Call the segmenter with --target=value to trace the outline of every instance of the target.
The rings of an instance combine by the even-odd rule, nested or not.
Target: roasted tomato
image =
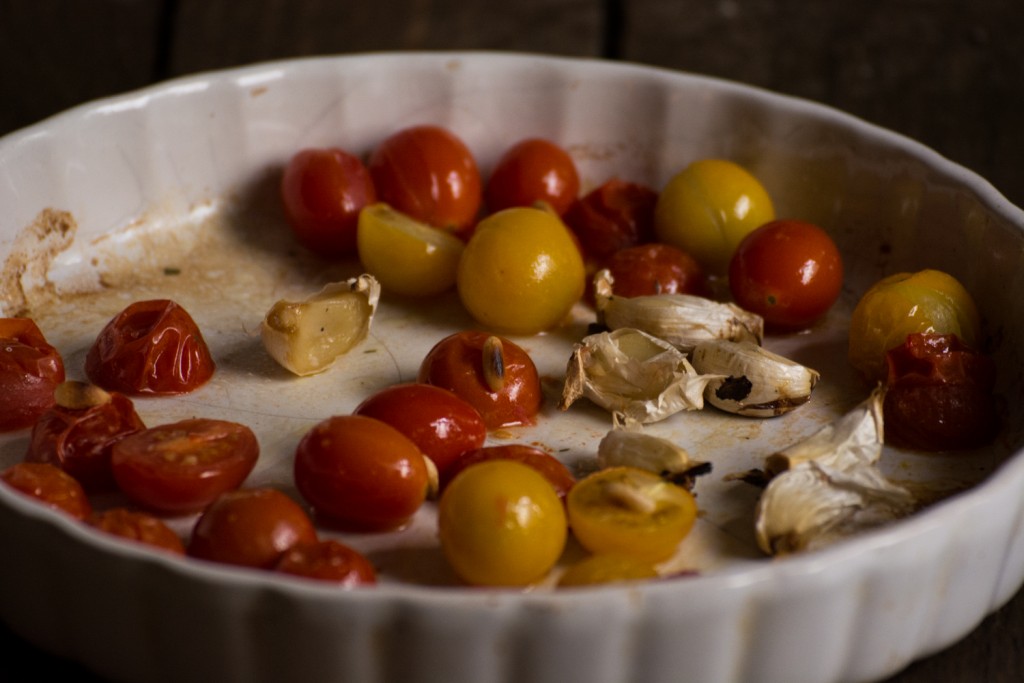
[[[692,294],[702,296],[708,296],[707,280],[702,267],[692,256],[673,246],[660,243],[650,243],[623,248],[612,254],[604,264],[613,278],[613,293],[618,296],[629,297],[662,294]]]
[[[65,378],[65,369],[59,352],[49,344],[35,322],[27,318],[1,318],[0,323],[0,432],[12,431],[30,426],[48,409],[54,404],[54,390]]]
[[[587,258],[601,263],[618,250],[652,241],[654,237],[654,218],[658,192],[645,185],[615,178],[607,181],[578,200],[566,212],[563,219],[576,235]]]
[[[510,460],[520,462],[533,468],[546,477],[560,498],[563,500],[575,482],[575,478],[567,467],[554,456],[538,448],[521,444],[503,444],[474,449],[466,452],[456,459],[449,468],[441,473],[440,483],[443,490],[452,479],[465,469],[477,463],[493,460]]]
[[[66,513],[79,520],[85,520],[92,512],[91,505],[82,486],[72,477],[63,470],[49,463],[41,463],[19,462],[0,473],[0,479],[13,488],[53,509]]]
[[[365,556],[349,546],[332,539],[326,539],[311,543],[298,543],[283,554],[275,566],[275,570],[286,574],[335,583],[343,587],[363,586],[376,584],[376,570]]]
[[[654,563],[628,555],[612,554],[605,553],[587,556],[568,567],[560,577],[558,583],[558,588],[565,588],[656,579],[660,577]]]
[[[184,544],[177,534],[161,519],[145,512],[121,508],[114,508],[99,512],[94,512],[86,521],[90,526],[116,536],[181,555],[185,554]]]
[[[178,394],[190,392],[207,382],[214,373],[215,365],[199,328],[185,309],[171,300],[148,300],[132,303],[109,322],[100,333],[87,355],[85,369],[90,380],[103,388],[132,395],[149,394]]]
[[[930,451],[967,449],[982,446],[992,441],[999,427],[998,415],[993,394],[996,370],[991,358],[967,347],[956,335],[916,334],[908,335],[905,344],[887,352],[888,375],[883,406],[886,440],[901,446]]]
[[[566,150],[551,141],[540,138],[529,138],[520,141],[506,150],[496,164],[486,185],[485,198],[487,209],[492,212],[515,206],[533,206],[540,202],[546,202],[555,213],[562,215],[575,200],[579,191],[579,178],[575,163]]]
[[[438,342],[426,355],[419,369],[419,381],[448,389],[475,407],[480,413],[489,430],[510,426],[534,424],[542,401],[542,393],[537,369],[527,352],[521,347],[506,339],[480,331],[473,330],[454,333]]]
[[[149,428],[120,439],[113,446],[111,453],[111,468],[119,488],[130,499],[141,506],[161,513],[182,514],[200,511],[221,494],[241,485],[253,468],[258,458],[259,448],[255,435],[247,426],[233,422],[203,418],[194,418]]]

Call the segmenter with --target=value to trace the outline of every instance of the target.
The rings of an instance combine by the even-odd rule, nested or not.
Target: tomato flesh
[[[14,489],[30,497],[51,508],[67,514],[78,520],[86,520],[92,512],[92,507],[82,486],[72,477],[61,469],[49,463],[41,463],[19,462],[9,467],[0,474],[0,479]]]
[[[47,410],[54,405],[54,390],[66,377],[62,358],[56,348],[49,344],[35,322],[27,318],[1,318],[0,323],[0,385],[3,389],[0,393],[0,433],[29,427]]]
[[[157,548],[179,555],[185,555],[184,544],[177,534],[161,519],[148,513],[119,507],[93,513],[86,521],[89,525],[107,533],[152,547]]]
[[[274,567],[276,571],[295,576],[331,582],[343,587],[363,586],[376,584],[376,570],[366,557],[351,547],[332,539],[326,539],[311,543],[298,543],[284,553]]]

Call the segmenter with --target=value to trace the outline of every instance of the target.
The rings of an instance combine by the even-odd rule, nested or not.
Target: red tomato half
[[[185,309],[171,300],[149,300],[132,303],[105,325],[86,357],[86,373],[93,383],[110,391],[119,391],[130,395],[149,394],[179,394],[192,391],[207,382],[214,373],[215,365],[197,325]]]
[[[646,295],[685,293],[703,296],[708,296],[707,282],[703,269],[693,257],[679,248],[664,243],[650,243],[623,248],[612,254],[605,264],[613,278],[613,291],[616,296],[631,297]]]
[[[560,498],[564,500],[566,495],[575,483],[575,478],[567,467],[559,460],[552,455],[538,448],[521,444],[507,444],[485,447],[466,452],[455,461],[448,471],[446,476],[441,477],[441,485],[442,489],[461,472],[471,465],[481,462],[498,459],[513,460],[528,465],[541,473],[552,485]]]
[[[61,469],[49,463],[39,463],[19,462],[0,473],[0,479],[13,488],[51,508],[66,513],[79,520],[85,520],[92,512],[91,505],[84,490],[76,480]]]
[[[111,452],[111,466],[114,477],[121,491],[138,505],[163,513],[182,514],[200,511],[221,494],[240,486],[253,468],[258,458],[259,448],[255,434],[246,426],[232,422],[202,418],[195,418],[149,428],[116,441]]]
[[[763,316],[766,327],[782,331],[791,331],[806,328],[824,315],[838,298],[843,283],[843,262],[838,249],[829,235],[817,225],[793,220],[780,220],[767,223],[748,233],[735,250],[729,266],[729,285],[736,303],[743,308]]]
[[[335,540],[327,539],[312,543],[303,543],[295,545],[282,555],[274,568],[280,572],[297,576],[336,583],[342,587],[376,584],[376,570],[366,557],[354,549]]]
[[[293,156],[286,167],[281,181],[281,194],[287,220],[299,242],[323,257],[336,257],[354,254],[356,247],[356,231],[359,212],[363,207],[376,202],[377,196],[369,171],[357,157],[341,149],[329,148],[325,149],[304,149]]]
[[[65,378],[65,369],[59,352],[47,342],[35,322],[27,318],[1,318],[0,323],[0,432],[12,431],[30,426],[48,409],[54,404],[54,390]]]
[[[493,212],[516,206],[532,206],[539,202],[545,202],[559,215],[563,215],[576,199],[579,189],[579,177],[573,158],[561,147],[545,139],[530,138],[521,141],[506,150],[497,163],[486,185],[485,198],[488,212]]]
[[[90,526],[116,536],[181,555],[185,554],[184,544],[175,532],[159,518],[144,512],[120,508],[114,508],[101,512],[95,512],[86,520]]]
[[[564,216],[565,222],[575,233],[584,252],[588,258],[601,262],[617,250],[652,241],[654,237],[654,215],[659,193],[645,185],[612,178],[590,192],[573,204]]]

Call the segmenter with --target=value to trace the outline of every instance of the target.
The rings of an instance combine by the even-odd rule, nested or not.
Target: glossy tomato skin
[[[575,482],[575,478],[565,464],[549,453],[538,448],[522,444],[500,444],[502,445],[486,446],[465,452],[446,471],[441,473],[440,483],[442,490],[460,473],[476,463],[494,460],[510,460],[527,465],[539,472],[549,481],[559,498],[563,501]]]
[[[35,322],[27,318],[1,318],[0,323],[0,432],[12,431],[30,426],[48,409],[54,405],[54,390],[66,377],[62,358],[56,348],[49,344]]]
[[[317,539],[316,530],[308,514],[296,501],[281,491],[269,487],[228,491],[219,496],[203,511],[193,528],[186,551],[190,556],[214,562],[263,569],[273,569],[286,552],[298,544],[315,543]]]
[[[187,393],[206,383],[215,372],[215,364],[198,326],[186,310],[172,300],[159,299],[134,302],[107,323],[86,356],[86,374],[93,383],[109,391],[117,391],[130,395],[169,395]]]
[[[419,125],[399,130],[382,141],[373,151],[367,164],[379,198],[394,208],[432,226],[461,234],[470,232],[482,205],[482,182],[475,158],[462,140],[445,128],[432,125]]]
[[[460,455],[483,445],[487,434],[487,428],[479,411],[466,401],[447,389],[423,383],[406,383],[385,388],[367,398],[354,410],[355,414],[379,419],[397,429],[415,443],[422,453],[431,459],[441,476]]]
[[[247,426],[237,423],[206,418],[193,418],[149,428],[123,438],[115,443],[111,452],[111,469],[119,489],[136,504],[159,513],[184,514],[202,510],[221,494],[240,486],[256,464],[260,450],[255,434]]]
[[[358,215],[363,207],[376,202],[377,194],[369,171],[360,159],[344,150],[336,148],[310,148],[299,151],[291,158],[284,171],[281,183],[281,194],[287,220],[298,241],[313,252],[328,258],[348,256],[355,253]]]
[[[541,138],[529,138],[520,141],[508,148],[498,160],[488,180],[485,190],[485,201],[488,211],[493,212],[516,206],[533,206],[539,202],[546,202],[557,215],[563,215],[576,199],[579,191],[579,176],[575,163],[566,150],[551,141]]]
[[[652,241],[654,237],[654,218],[658,192],[645,185],[614,178],[607,181],[578,200],[565,212],[564,220],[577,237],[585,256],[592,261],[602,262],[618,250]]]
[[[838,298],[843,282],[843,262],[837,246],[826,232],[814,224],[793,220],[779,220],[764,224],[746,235],[737,246],[729,266],[729,286],[738,306],[763,316],[767,328],[779,331],[796,331],[810,326],[827,312]]]
[[[95,493],[116,489],[110,463],[112,447],[119,439],[146,428],[130,399],[122,394],[113,391],[108,402],[86,408],[72,408],[56,405],[42,415],[33,427],[26,460],[33,462],[48,462],[60,467],[77,479],[88,492]]]
[[[85,491],[77,481],[63,470],[49,463],[39,463],[19,462],[9,467],[0,474],[0,479],[13,488],[49,507],[67,514],[80,521],[86,520],[93,511]]]
[[[290,575],[335,583],[341,587],[369,586],[377,583],[376,570],[365,556],[349,546],[332,539],[324,539],[313,543],[300,543],[293,546],[283,554],[274,567],[276,571]]]
[[[618,296],[631,297],[660,294],[691,294],[701,296],[709,296],[709,290],[704,270],[692,256],[678,248],[663,243],[650,243],[620,249],[611,255],[605,264],[613,279],[613,293]]]
[[[496,391],[490,388],[485,372],[485,349],[488,339],[494,335],[479,330],[468,330],[454,333],[439,341],[427,354],[421,363],[418,375],[419,381],[448,389],[478,409],[489,431],[503,427],[534,424],[543,398],[537,369],[529,355],[523,348],[507,339],[498,336],[502,348],[504,381],[500,389]]]
[[[306,433],[297,446],[294,462],[294,478],[298,490],[324,523],[343,529],[355,531],[382,531],[398,528],[406,524],[424,502],[428,487],[428,470],[423,454],[412,441],[398,430],[382,421],[362,415],[340,415],[323,420]]]
[[[145,512],[118,507],[95,512],[86,520],[89,525],[110,534],[179,555],[185,555],[184,544],[177,534],[160,518]]]

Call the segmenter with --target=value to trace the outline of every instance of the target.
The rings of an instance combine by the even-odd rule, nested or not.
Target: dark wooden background
[[[472,0],[0,0],[0,136],[74,105],[183,74],[293,56],[392,50],[494,49],[626,60],[718,76],[826,103],[923,142],[949,158],[981,174],[1019,207],[1024,203],[1024,5],[1017,0]],[[1024,593],[952,648],[915,664],[886,683],[1018,683],[1024,679]],[[76,664],[53,659],[33,648],[0,624],[0,680],[18,683],[48,679],[102,683]]]

